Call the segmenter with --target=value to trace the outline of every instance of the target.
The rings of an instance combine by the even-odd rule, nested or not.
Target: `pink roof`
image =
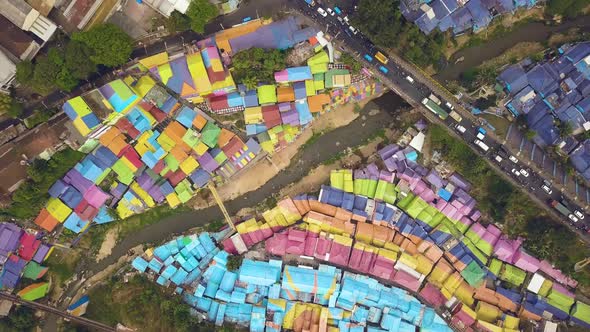
[[[501,260],[510,263],[513,261],[513,257],[515,253],[518,249],[521,244],[517,241],[508,239],[506,236],[502,236],[497,242],[494,249],[494,254]]]
[[[553,268],[553,266],[548,261],[544,260],[540,262],[539,266],[540,270],[556,280],[558,282],[566,285],[572,287],[576,287],[578,283],[577,281],[563,274],[560,270]]]
[[[88,204],[96,208],[99,208],[104,205],[106,201],[109,197],[109,195],[105,193],[98,187],[94,185],[89,188],[89,190],[84,194],[84,198],[88,203]]]
[[[472,223],[472,221],[468,218],[464,216],[462,218],[458,219],[458,221],[465,225],[470,226]]]
[[[556,291],[567,296],[571,298],[575,298],[575,295],[560,284],[554,283],[552,287],[553,291]]]
[[[313,257],[316,247],[318,240],[317,236],[312,236],[316,234],[308,231],[308,236],[306,239],[305,244],[304,255]]]
[[[394,262],[377,254],[374,265],[370,272],[373,276],[384,279],[389,280],[392,276],[394,272],[393,266]]]
[[[266,240],[265,245],[265,250],[269,253],[275,255],[284,256],[286,252],[286,248],[288,240],[286,234],[282,233],[275,233],[274,236]]]
[[[502,234],[501,230],[496,226],[492,224],[490,224],[489,226],[488,224],[487,231],[489,232],[497,237],[501,236]]]
[[[351,247],[343,245],[339,243],[335,242],[333,242],[330,252],[329,262],[330,262],[334,264],[342,266],[346,266],[348,262],[351,249]]]
[[[422,199],[423,199],[428,202],[431,202],[437,197],[435,193],[429,188],[427,188],[421,195]]]
[[[462,310],[459,310],[453,317],[458,319],[459,321],[463,322],[464,325],[469,326],[473,325],[475,322],[475,320],[469,315]]]
[[[299,255],[304,255],[305,243],[304,241],[296,241],[288,240],[286,246],[286,253],[290,254]]]
[[[481,216],[481,212],[478,210],[473,210],[469,216],[471,220],[476,221],[478,221]]]
[[[420,288],[421,284],[421,282],[417,279],[413,277],[413,276],[402,270],[397,270],[396,269],[395,274],[391,280],[396,283],[410,290],[415,292]]]
[[[492,246],[496,243],[498,239],[498,235],[493,234],[489,232],[486,232],[482,238],[482,240],[483,240],[492,245]]]
[[[436,209],[440,211],[444,209],[449,203],[441,199],[442,200],[438,200],[437,204],[435,205]]]
[[[471,226],[470,231],[471,231],[478,235],[480,238],[486,233],[486,229],[479,223],[475,223]]]
[[[435,307],[441,306],[445,304],[446,300],[446,299],[442,294],[440,290],[433,285],[429,283],[426,283],[426,284],[420,292],[420,295],[431,305]]]
[[[226,239],[222,241],[222,246],[224,250],[225,251],[230,254],[237,255],[238,253],[236,247],[235,247],[231,238],[226,238]],[[268,253],[268,249],[267,247],[267,251]]]
[[[329,252],[332,242],[331,240],[321,237],[318,240],[314,257],[323,260],[325,259],[325,255]]]
[[[392,183],[394,181],[395,177],[395,173],[390,172],[383,170],[381,170],[379,174],[379,179]]]
[[[532,256],[520,250],[514,255],[513,264],[518,267],[526,271],[535,273],[539,268],[540,263],[539,260]]]
[[[288,230],[288,239],[291,241],[296,241],[301,242],[305,241],[306,235],[307,232],[303,230],[295,229],[292,228]]]

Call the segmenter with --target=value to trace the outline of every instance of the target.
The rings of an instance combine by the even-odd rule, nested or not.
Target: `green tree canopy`
[[[125,32],[115,25],[110,23],[106,23],[93,27],[87,31],[80,32],[73,34],[72,39],[83,43],[88,46],[93,53],[90,58],[93,62],[99,65],[104,65],[110,67],[118,66],[127,62],[132,51],[132,40]]]
[[[175,10],[174,10],[165,22],[166,29],[171,33],[188,30],[191,29],[191,19],[187,16]]]
[[[212,19],[218,16],[219,12],[216,6],[211,3],[207,0],[192,0],[186,12],[186,16],[190,17],[190,26],[193,31],[200,33],[204,33],[205,29],[205,25]]]
[[[78,79],[83,79],[87,78],[90,74],[96,71],[96,64],[89,60],[93,54],[92,49],[85,44],[81,42],[73,40],[68,43],[65,48],[65,66],[72,75],[74,77]]]
[[[34,72],[34,67],[33,63],[29,60],[25,60],[20,62],[16,64],[16,79],[19,83],[27,85],[32,81]]]
[[[0,115],[7,113],[10,108],[12,104],[12,97],[8,94],[0,93]]]
[[[590,0],[547,0],[546,12],[551,15],[561,15],[567,17],[574,17],[582,14],[583,9],[590,5]]]
[[[274,81],[274,72],[284,69],[286,66],[286,53],[276,49],[268,50],[260,48],[253,48],[237,53],[233,58],[233,76],[238,82],[243,83],[249,88],[253,88],[260,82],[265,82],[269,83]]]
[[[47,94],[52,91],[57,87],[55,81],[59,73],[61,68],[54,62],[55,59],[50,58],[48,54],[48,56],[41,56],[37,57],[32,81],[31,82],[31,87],[36,91],[42,94]]]

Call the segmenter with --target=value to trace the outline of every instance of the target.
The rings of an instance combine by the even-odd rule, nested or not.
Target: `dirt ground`
[[[112,250],[116,244],[118,236],[118,227],[114,227],[110,229],[109,229],[105,235],[105,238],[101,246],[97,255],[96,256],[96,263],[109,255],[110,255]]]
[[[343,106],[339,107],[337,111],[327,112],[315,120],[310,127],[306,128],[298,138],[284,149],[258,162],[234,177],[232,181],[223,185],[218,188],[218,193],[224,201],[233,199],[246,193],[257,189],[266,183],[282,170],[289,166],[292,158],[296,155],[298,151],[314,134],[332,130],[347,125],[357,118],[360,115],[354,111],[355,107],[354,104],[348,104]],[[363,101],[358,105],[362,108],[371,100],[379,96],[374,96]],[[193,202],[193,208],[202,208],[203,201],[198,202]]]

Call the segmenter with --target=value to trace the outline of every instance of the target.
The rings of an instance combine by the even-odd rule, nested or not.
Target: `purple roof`
[[[148,194],[156,201],[159,203],[163,202],[165,199],[165,197],[161,190],[159,186],[153,186],[149,191],[148,189]]]
[[[213,158],[210,154],[209,152],[205,152],[203,155],[198,158],[198,161],[202,168],[211,173],[213,173],[219,166],[219,165]]]
[[[299,125],[299,116],[298,112],[294,109],[290,109],[286,111],[283,111],[280,113],[282,122],[290,125],[295,126]]]
[[[49,251],[51,247],[49,245],[42,243],[38,248],[38,249],[34,256],[33,255],[33,260],[38,263],[42,263],[45,257]]]
[[[76,169],[72,168],[63,178],[65,182],[70,184],[76,188],[77,190],[83,194],[94,185],[91,181],[83,177]]]
[[[431,170],[425,178],[425,180],[437,188],[439,188],[443,187],[443,183],[442,179],[438,173],[434,170]]]
[[[20,236],[22,235],[23,231],[16,224],[8,223],[2,223],[0,226],[0,250],[4,252],[10,252],[14,251],[18,248]]]
[[[190,174],[190,178],[195,185],[199,187],[203,187],[206,185],[210,178],[210,174],[202,168],[198,168],[197,170]]]
[[[449,177],[449,181],[455,185],[455,186],[460,188],[466,191],[470,191],[471,187],[471,184],[461,176],[456,173],[454,173]]]
[[[400,148],[397,144],[390,144],[379,150],[378,153],[380,155],[381,159],[385,161],[385,160],[390,158],[394,154],[401,149]]]
[[[50,196],[56,198],[60,195],[66,190],[67,186],[61,179],[59,179],[49,188],[49,192],[48,190]]]
[[[84,195],[84,199],[92,206],[98,208],[105,204],[106,201],[110,196],[102,191],[99,187],[95,186],[93,186],[89,188],[89,189]]]

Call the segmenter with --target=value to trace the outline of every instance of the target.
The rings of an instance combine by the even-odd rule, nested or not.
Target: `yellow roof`
[[[211,91],[212,87],[208,77],[206,69],[204,65],[201,53],[197,52],[186,56],[186,59],[189,71],[195,84],[196,91],[202,95],[207,93]]]
[[[173,75],[171,67],[169,63],[166,63],[159,66],[158,67],[158,72],[160,76],[161,80],[164,84],[167,84],[168,81]]]
[[[264,122],[263,116],[262,114],[261,107],[249,107],[244,110],[244,116],[246,125],[247,124],[255,124]]]
[[[163,64],[168,62],[168,55],[166,52],[162,52],[152,56],[139,60],[139,63],[143,65],[149,69]]]
[[[146,75],[144,75],[138,79],[135,85],[130,85],[134,92],[138,95],[143,98],[156,84],[156,83],[150,76]]]

